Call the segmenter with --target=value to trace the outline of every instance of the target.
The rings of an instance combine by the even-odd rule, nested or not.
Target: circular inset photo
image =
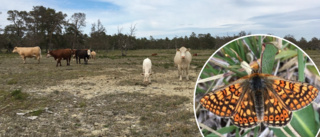
[[[233,40],[217,50],[207,61],[204,65],[200,73],[195,87],[194,110],[197,123],[200,130],[203,136],[303,136],[316,136],[319,130],[320,125],[319,118],[319,99],[318,95],[320,87],[319,78],[319,72],[316,66],[310,57],[296,45],[282,38],[269,35],[250,35]],[[310,55],[315,55],[317,51],[306,51]]]

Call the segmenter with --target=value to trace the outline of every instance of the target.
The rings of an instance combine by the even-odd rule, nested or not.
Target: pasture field
[[[89,64],[76,64],[76,60],[71,60],[71,66],[66,66],[66,61],[63,59],[61,67],[56,67],[56,61],[51,57],[46,59],[46,54],[42,53],[43,54],[39,65],[35,59],[27,58],[25,65],[18,54],[8,53],[0,53],[0,136],[193,136],[201,136],[196,124],[193,111],[193,101],[194,87],[199,73],[204,63],[215,50],[191,50],[191,53],[198,53],[198,56],[194,56],[191,65],[190,75],[190,80],[183,79],[179,81],[177,69],[174,66],[173,60],[175,53],[174,49],[169,50],[130,50],[126,57],[122,57],[120,51],[111,51],[109,52],[97,51],[97,60],[89,60]],[[142,60],[148,56],[152,61],[152,68],[153,74],[151,78],[151,84],[146,86],[142,83],[143,79],[142,72]],[[152,53],[157,53],[157,56],[151,56]]]
[[[62,67],[56,67],[56,61],[52,58],[46,58],[43,52],[40,64],[34,59],[27,58],[26,64],[23,64],[21,59],[18,54],[8,53],[0,53],[0,136],[193,136],[201,136],[196,124],[193,111],[193,102],[194,88],[197,77],[204,63],[215,50],[191,50],[191,53],[198,53],[198,56],[194,56],[191,64],[190,77],[189,82],[185,78],[179,82],[177,70],[173,63],[175,52],[174,48],[169,50],[130,50],[126,57],[122,57],[120,51],[111,51],[109,52],[97,51],[98,60],[89,60],[89,64],[76,64],[75,60],[71,60],[71,66],[66,66],[66,61],[62,60]],[[143,79],[142,72],[142,60],[148,56],[152,61],[152,65],[153,74],[151,78],[152,83],[147,86],[141,83]],[[319,51],[306,51],[319,68],[320,62]],[[152,53],[158,53],[158,56],[151,56]]]

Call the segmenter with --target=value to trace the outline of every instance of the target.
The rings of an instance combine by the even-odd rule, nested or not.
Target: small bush
[[[15,98],[13,99],[20,100],[25,100],[28,96],[28,94],[26,93],[21,92],[21,91],[22,90],[19,89],[15,90],[11,92],[11,96]]]
[[[43,109],[39,109],[39,110],[34,111],[30,113],[32,116],[37,116],[41,115],[44,111]]]
[[[79,107],[81,107],[82,108],[87,106],[86,103],[87,102],[80,102]]]

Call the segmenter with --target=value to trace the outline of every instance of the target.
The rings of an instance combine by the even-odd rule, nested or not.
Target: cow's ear
[[[187,47],[187,51],[190,51],[192,49],[188,48]]]
[[[177,48],[176,51],[180,51],[181,50]]]
[[[141,73],[141,75],[144,75],[144,73]]]

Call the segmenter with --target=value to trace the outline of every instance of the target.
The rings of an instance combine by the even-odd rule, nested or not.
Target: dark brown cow
[[[159,54],[156,53],[154,53],[150,56],[157,56]]]
[[[75,51],[76,62],[78,65],[78,61],[80,65],[81,64],[80,59],[84,59],[85,64],[89,63],[88,62],[89,57],[90,59],[90,49],[79,49]]]
[[[73,50],[69,49],[58,49],[56,50],[48,51],[47,58],[51,56],[54,57],[55,61],[56,59],[57,61],[56,67],[58,67],[59,62],[61,67],[61,60],[63,59],[67,61],[67,65],[69,66],[70,65],[70,61],[73,54]]]
[[[194,54],[192,55],[194,56],[198,56],[198,54],[196,53]]]

